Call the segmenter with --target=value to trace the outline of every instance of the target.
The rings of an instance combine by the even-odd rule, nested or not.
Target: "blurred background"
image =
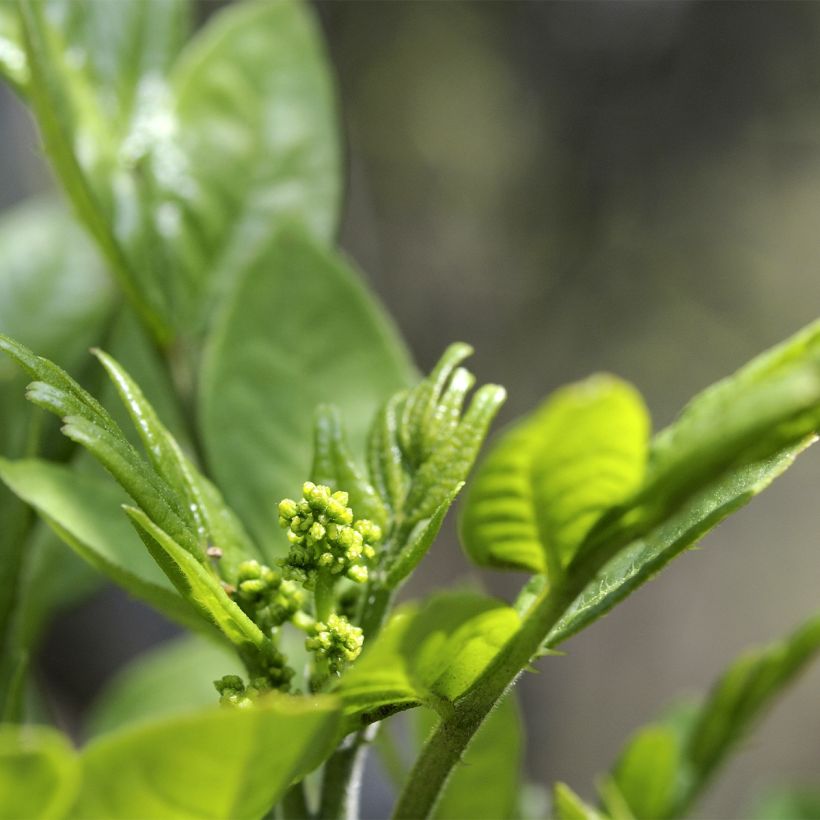
[[[807,3],[613,2],[594,3],[478,2],[347,2],[315,2],[336,72],[349,161],[346,216],[340,241],[387,305],[423,370],[455,339],[470,341],[478,350],[471,366],[482,380],[504,383],[511,393],[501,423],[524,413],[555,387],[602,369],[632,380],[645,395],[658,428],[669,422],[689,396],[819,315],[820,292],[820,5]],[[820,454],[810,451],[783,479],[609,616],[566,645],[566,657],[544,659],[519,687],[528,720],[528,777],[539,784],[561,779],[591,799],[595,775],[606,770],[625,738],[680,694],[703,691],[731,658],[748,646],[776,639],[820,608],[820,522],[816,494],[820,481]],[[41,674],[69,728],[108,678],[127,658],[173,634],[173,627],[111,588],[55,623],[39,659]],[[777,708],[697,811],[701,817],[738,817],[760,785],[820,781],[820,668],[813,669]],[[0,206],[52,185],[27,114],[9,91],[0,88]],[[409,596],[476,576],[459,551],[452,522],[408,592]],[[373,768],[364,816],[384,815],[388,796]],[[486,574],[481,580],[500,595],[510,596],[523,579]]]

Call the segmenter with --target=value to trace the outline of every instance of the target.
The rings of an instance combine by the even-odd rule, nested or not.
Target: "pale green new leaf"
[[[554,820],[603,820],[604,816],[599,811],[585,803],[570,787],[563,783],[557,782],[553,790],[553,814]]]
[[[300,231],[293,228],[279,233],[261,249],[229,303],[209,346],[200,382],[200,425],[211,468],[227,498],[271,557],[285,545],[275,527],[277,500],[292,495],[308,474],[310,466],[311,416],[316,405],[333,402],[345,420],[353,454],[361,452],[366,428],[379,405],[410,378],[412,369],[395,330],[349,266]]]
[[[29,79],[29,75],[25,51],[23,46],[19,23],[14,6],[10,3],[1,3],[0,8],[0,74],[19,94],[23,95]]]
[[[56,730],[43,726],[22,726],[0,724],[0,820],[63,820],[75,798],[81,780],[80,768],[76,755],[67,738]]]
[[[469,746],[462,760],[448,780],[432,815],[437,820],[511,820],[517,816],[518,799],[522,788],[521,769],[524,747],[524,731],[516,699],[512,694],[503,700],[484,722]],[[424,708],[415,712],[423,734],[420,740],[431,731],[435,723],[432,713]]]
[[[461,538],[469,555],[480,564],[528,569],[557,579],[573,553],[602,512],[628,499],[641,484],[645,468],[649,420],[644,404],[633,387],[610,376],[597,376],[555,392],[540,408],[505,434],[481,465],[468,493],[461,521]]]
[[[424,605],[408,604],[398,610],[372,644],[366,645],[363,656],[341,680],[336,690],[342,699],[349,726],[364,725],[400,710],[424,703],[439,711],[446,711],[452,703],[467,692],[521,622],[514,610],[493,599],[474,593],[459,592],[436,595]]]
[[[62,540],[93,566],[135,596],[149,603],[173,619],[193,627],[199,620],[189,605],[176,592],[135,535],[121,509],[125,496],[110,482],[92,475],[48,462],[36,460],[10,461],[0,458],[0,479],[22,499],[36,509]]]
[[[630,740],[621,754],[612,774],[612,783],[618,790],[635,820],[655,820],[668,816],[677,796],[681,752],[678,734],[672,729],[661,724],[655,724],[643,728]]]
[[[184,598],[194,606],[206,620],[212,623],[238,648],[243,649],[249,645],[261,649],[267,639],[256,625],[227,594],[220,580],[212,570],[198,561],[190,552],[175,542],[172,537],[155,524],[142,510],[126,506],[125,511],[154,559],[168,576]]]
[[[174,639],[140,655],[119,672],[95,701],[86,723],[86,732],[93,736],[100,735],[133,723],[199,709],[215,704],[218,696],[212,682],[227,674],[243,675],[244,671],[235,653],[223,645],[199,637],[187,636]]]
[[[323,405],[316,410],[314,430],[314,445],[313,464],[310,475],[311,479],[314,483],[330,486],[333,491],[342,490],[348,492],[350,505],[356,517],[371,520],[383,528],[386,526],[388,513],[379,495],[355,463],[346,442],[339,413],[335,407]]]
[[[339,712],[333,699],[272,697],[247,710],[217,708],[122,729],[90,742],[81,755],[84,777],[76,813],[77,817],[104,817],[113,820],[141,817],[201,820],[256,820],[266,814],[292,781],[312,770],[331,752],[338,732]]]
[[[372,482],[383,500],[394,514],[402,507],[409,485],[409,466],[405,459],[400,440],[401,419],[404,403],[407,399],[409,391],[397,391],[383,406],[376,415],[371,426],[367,442],[367,458],[369,474]]]

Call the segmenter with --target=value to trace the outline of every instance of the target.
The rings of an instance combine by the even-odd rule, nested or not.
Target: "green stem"
[[[469,691],[456,704],[452,715],[441,722],[423,749],[412,770],[394,811],[395,820],[416,820],[429,817],[451,773],[462,757],[474,735],[494,706],[507,691],[538,650],[545,637],[558,621],[583,587],[582,581],[565,577],[564,584],[552,590],[545,590],[536,600],[518,630],[505,645]]]
[[[316,616],[317,621],[326,622],[334,608],[334,591],[335,578],[328,570],[321,570],[317,573],[314,591],[314,597]]]
[[[308,806],[304,786],[304,782],[300,781],[289,788],[285,793],[281,802],[281,809],[284,820],[311,820],[312,816]]]

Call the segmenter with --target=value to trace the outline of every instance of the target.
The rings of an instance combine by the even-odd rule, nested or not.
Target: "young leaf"
[[[24,96],[29,79],[29,73],[18,20],[14,8],[11,4],[1,4],[0,9],[0,74],[14,89],[19,95]]]
[[[685,746],[686,778],[682,797],[672,814],[677,815],[684,811],[705,787],[715,772],[773,701],[808,665],[820,652],[820,616],[802,626],[785,639],[762,649],[748,653],[733,663],[713,688],[694,721]]]
[[[410,391],[398,391],[385,403],[376,416],[371,426],[367,443],[367,452],[368,468],[371,479],[380,496],[394,514],[403,507],[409,484],[409,467],[406,462],[400,441],[400,428],[404,404]]]
[[[560,782],[555,784],[553,792],[553,813],[555,820],[603,820],[603,815],[598,811],[587,804],[566,784]]]
[[[382,528],[386,526],[388,513],[379,495],[356,465],[346,443],[339,414],[335,407],[323,405],[316,410],[314,430],[314,448],[313,465],[310,475],[314,483],[330,486],[332,490],[343,490],[349,493],[349,504],[358,518],[364,518],[372,521]]]
[[[120,508],[125,496],[113,485],[86,473],[40,460],[10,461],[0,458],[0,477],[18,496],[36,509],[62,540],[93,566],[135,596],[149,603],[173,619],[189,626],[202,626],[187,602],[179,596],[137,539]]]
[[[380,403],[410,377],[411,367],[395,331],[349,267],[297,229],[280,232],[261,249],[227,307],[208,350],[201,378],[200,415],[202,435],[213,471],[230,502],[271,557],[283,548],[275,525],[277,500],[292,493],[294,486],[300,486],[310,466],[311,413],[318,404],[332,402],[347,422],[353,452],[360,452],[367,424]]]
[[[75,798],[80,782],[80,767],[74,751],[66,737],[55,730],[42,726],[28,726],[22,727],[0,724],[0,820],[18,820],[22,818],[41,818],[45,820],[60,820],[65,817]]]
[[[785,450],[768,460],[743,467],[728,474],[725,478],[698,494],[662,524],[643,538],[625,548],[598,573],[550,633],[544,647],[554,647],[602,616],[658,572],[669,562],[693,545],[721,521],[748,503],[789,467],[798,455],[812,443],[812,439],[805,439],[799,445]]]
[[[445,593],[433,597],[422,607],[410,604],[399,609],[373,643],[365,648],[363,656],[341,680],[336,690],[342,699],[349,726],[364,725],[393,713],[422,703],[446,712],[452,703],[467,692],[507,639],[518,627],[519,619],[515,611],[492,599],[473,593]]]
[[[521,788],[521,766],[524,749],[524,739],[522,722],[514,693],[505,698],[486,720],[469,746],[462,762],[449,779],[432,815],[437,820],[511,820],[515,817]],[[423,741],[435,723],[432,713],[424,708],[415,712],[422,735],[418,740]]]
[[[213,572],[204,566],[188,551],[178,544],[140,509],[126,506],[125,511],[151,554],[177,588],[182,596],[194,606],[206,620],[214,624],[236,646],[241,649],[251,646],[261,649],[267,640],[259,628],[226,593],[220,581]]]
[[[579,544],[603,511],[629,498],[640,485],[645,468],[649,420],[641,398],[630,385],[608,376],[597,376],[554,393],[541,408],[503,436],[480,468],[468,494],[461,521],[462,541],[471,557],[479,563],[529,569],[557,579]]]
[[[140,435],[149,458],[159,475],[182,494],[193,519],[200,541],[199,548],[204,551],[209,546],[216,546],[221,550],[227,578],[235,577],[236,567],[244,560],[261,557],[233,512],[227,508],[217,488],[200,473],[159,419],[152,406],[146,400],[140,388],[118,363],[104,352],[96,350],[95,354],[108,372]]]
[[[332,750],[339,724],[339,713],[334,700],[271,696],[249,709],[214,708],[185,716],[176,716],[110,733],[90,743],[81,754],[84,776],[76,812],[79,817],[134,818],[212,818],[216,820],[256,820],[266,814],[291,783],[317,766]]]
[[[213,681],[227,674],[243,675],[244,671],[235,654],[226,647],[199,637],[186,636],[169,641],[139,656],[116,675],[95,701],[86,724],[86,732],[93,736],[105,734],[126,725],[199,709],[215,704],[217,696]]]
[[[616,764],[612,777],[613,784],[618,790],[635,820],[654,820],[668,816],[676,798],[681,752],[677,733],[663,724],[646,726],[631,738]]]

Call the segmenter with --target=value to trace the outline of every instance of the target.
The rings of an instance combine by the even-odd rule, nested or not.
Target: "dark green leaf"
[[[227,308],[209,349],[201,380],[201,427],[212,470],[230,501],[270,556],[282,550],[284,544],[276,529],[276,504],[280,498],[292,495],[306,477],[310,466],[311,416],[316,405],[330,402],[337,406],[347,426],[353,452],[359,453],[367,427],[378,405],[409,378],[411,368],[397,335],[380,309],[348,266],[299,231],[289,229],[275,237],[258,254]]]
[[[23,818],[35,820],[59,820],[65,816],[73,803],[80,781],[80,768],[75,754],[66,737],[53,729],[41,726],[22,726],[0,725],[0,820],[19,820]]]
[[[0,459],[0,477],[18,496],[36,508],[58,535],[83,558],[132,594],[146,601],[171,617],[187,625],[193,625],[197,620],[189,605],[179,597],[134,534],[121,510],[124,497],[113,484],[88,474],[44,461],[30,460],[13,462]]]
[[[84,779],[76,812],[79,817],[132,818],[212,818],[216,820],[258,820],[271,808],[291,782],[315,768],[332,750],[338,729],[339,713],[334,700],[273,696],[249,710],[216,708],[184,716],[177,716],[116,731],[90,743],[82,753]]]

